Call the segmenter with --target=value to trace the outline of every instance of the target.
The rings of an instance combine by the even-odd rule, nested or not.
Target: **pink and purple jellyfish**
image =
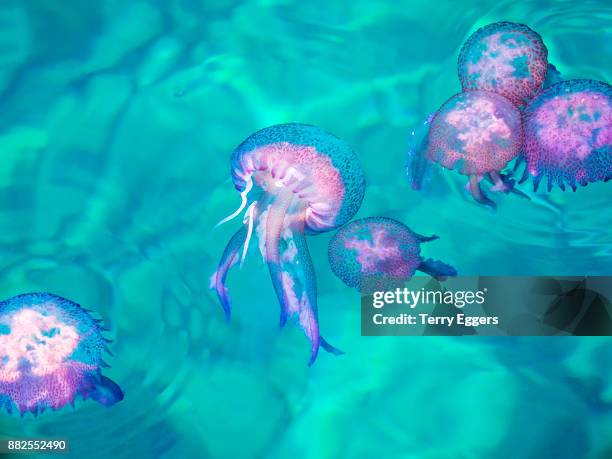
[[[348,286],[366,294],[381,290],[391,290],[404,284],[419,270],[441,280],[447,277],[458,275],[454,268],[440,261],[429,259],[423,259],[420,255],[420,244],[437,239],[437,236],[425,237],[414,232],[405,225],[391,218],[379,217],[371,217],[353,221],[339,229],[329,243],[328,252],[329,261],[333,272]]]
[[[549,69],[547,58],[547,50],[540,36],[526,25],[507,22],[498,22],[484,26],[471,35],[461,49],[458,60],[458,74],[464,91],[477,90],[484,90],[497,93],[505,97],[518,107],[524,106],[542,87]]]
[[[76,303],[49,293],[31,293],[14,297],[0,302],[0,408],[4,408],[11,414],[15,406],[21,415],[29,411],[35,415],[48,409],[57,410],[69,403],[73,405],[78,395],[84,399],[91,398],[106,406],[110,406],[123,399],[123,393],[117,384],[101,374],[101,368],[107,366],[102,359],[103,352],[108,350],[107,345],[109,341],[101,335],[100,321],[93,318]]]
[[[312,235],[332,230],[346,223],[357,211],[361,204],[365,188],[365,179],[358,157],[342,140],[315,126],[300,124],[284,124],[269,127],[252,134],[234,152],[231,159],[231,174],[235,187],[241,195],[242,203],[238,210],[219,223],[223,223],[237,216],[246,208],[242,227],[233,235],[225,249],[218,267],[211,277],[211,287],[215,290],[229,320],[230,314],[230,301],[225,283],[229,269],[245,257],[252,237],[257,237],[259,249],[267,264],[281,308],[280,323],[283,327],[289,317],[295,315],[311,343],[310,365],[314,362],[320,345],[330,353],[341,353],[319,335],[315,275],[304,235]]]
[[[564,190],[567,183],[574,191],[577,186],[599,181],[609,181],[612,177],[612,86],[599,81],[581,79],[563,81],[550,87],[532,101],[524,111],[525,134],[524,155],[527,165],[522,181],[532,175],[535,191],[542,179],[547,179],[549,192],[555,184]]]
[[[481,179],[485,178],[494,184],[492,190],[507,193],[514,190],[514,181],[501,172],[510,162],[519,155],[523,136],[520,111],[504,97],[494,93],[483,91],[470,91],[457,94],[451,98],[431,117],[426,138],[414,144],[408,155],[407,172],[414,188],[419,190],[429,162],[435,162],[448,169],[455,170],[469,177],[468,188],[475,200],[479,203],[495,207],[495,203],[485,195],[480,186]]]

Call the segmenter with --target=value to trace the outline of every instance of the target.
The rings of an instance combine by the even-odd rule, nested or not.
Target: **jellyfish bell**
[[[269,127],[252,134],[233,152],[231,160],[231,175],[234,184],[242,199],[239,209],[221,222],[225,223],[245,212],[241,228],[233,235],[225,249],[218,267],[211,277],[211,286],[216,292],[229,320],[231,312],[230,301],[225,283],[229,269],[245,257],[254,238],[267,265],[281,308],[280,323],[283,327],[290,316],[296,315],[301,326],[312,343],[310,365],[316,358],[319,346],[332,353],[340,352],[320,337],[318,325],[315,276],[305,237],[332,230],[346,223],[357,211],[361,204],[365,188],[365,178],[357,156],[343,141],[318,127],[302,124],[283,124]]]
[[[563,190],[568,186],[575,190],[578,185],[585,186],[590,183],[610,180],[612,176],[612,86],[604,82],[584,79],[562,81],[548,88],[530,102],[524,113],[525,138],[523,159],[527,164],[521,182],[533,176],[533,186],[536,192],[541,181],[546,178],[548,191],[557,186]]]
[[[491,190],[506,193],[513,192],[525,196],[519,191],[514,189],[514,180],[502,172],[504,168],[520,154],[523,136],[520,111],[505,98],[497,94],[485,91],[470,91],[456,94],[444,103],[431,119],[426,140],[420,143],[418,148],[414,150],[409,158],[409,163],[418,165],[409,167],[412,174],[408,174],[417,190],[430,162],[436,163],[447,169],[454,170],[469,177],[467,188],[475,200],[479,203],[495,208],[495,202],[489,199],[480,186],[483,179],[493,183]]]
[[[464,91],[477,90],[484,90],[497,93],[505,97],[518,107],[524,106],[534,95],[540,91],[546,79],[548,70],[552,70],[548,65],[548,51],[539,34],[526,25],[509,22],[497,22],[485,26],[479,29],[468,38],[461,49],[458,60],[458,74]]]

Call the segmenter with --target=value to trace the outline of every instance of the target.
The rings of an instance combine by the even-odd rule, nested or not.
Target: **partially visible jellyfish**
[[[581,79],[563,81],[550,87],[532,101],[524,111],[525,136],[524,155],[527,165],[521,182],[532,176],[534,189],[537,190],[540,182],[546,177],[549,192],[555,185],[564,190],[567,183],[575,192],[577,185],[585,186],[589,183],[600,181],[608,181],[612,176],[612,86],[600,81]]]
[[[242,203],[238,210],[219,223],[223,223],[237,216],[246,208],[242,227],[235,233],[226,247],[218,267],[211,277],[211,287],[215,290],[229,320],[230,314],[230,302],[225,282],[229,269],[245,257],[252,237],[257,236],[259,249],[267,264],[281,308],[280,323],[283,327],[289,317],[295,314],[311,344],[310,365],[315,361],[320,346],[330,353],[341,353],[319,335],[315,276],[304,234],[317,234],[335,229],[350,220],[360,207],[365,192],[365,178],[358,158],[345,142],[318,127],[302,124],[284,124],[269,127],[252,134],[234,151],[231,161],[231,173],[234,185],[241,195]]]
[[[564,80],[563,79],[561,72],[557,69],[555,65],[548,63],[547,69],[546,76],[541,89],[546,89],[551,86],[560,82]]]
[[[370,294],[375,291],[390,290],[403,285],[419,270],[441,280],[458,274],[453,267],[437,260],[421,258],[419,244],[435,240],[437,236],[428,237],[417,234],[400,222],[387,217],[369,217],[350,222],[337,231],[329,243],[328,256],[332,270],[346,285],[359,291],[363,294]]]
[[[548,62],[547,58],[548,52],[540,36],[526,25],[507,22],[497,22],[480,28],[468,38],[461,49],[458,60],[458,74],[464,91],[475,90],[484,90],[494,92],[505,97],[518,107],[522,106],[541,89],[546,76]]]
[[[15,406],[22,416],[28,411],[36,415],[48,409],[57,410],[74,401],[79,395],[84,399],[91,398],[106,406],[111,406],[124,398],[119,386],[101,373],[101,368],[109,366],[102,360],[103,351],[108,351],[107,345],[109,341],[102,336],[100,321],[91,317],[89,313],[74,302],[49,293],[31,293],[14,297],[0,302],[0,409],[4,408],[11,414]]]
[[[507,193],[511,191],[522,194],[514,189],[514,181],[502,172],[509,162],[519,155],[522,141],[521,113],[505,98],[497,94],[484,91],[469,91],[452,96],[432,117],[426,137],[420,139],[416,136],[408,157],[407,172],[413,188],[420,189],[430,161],[435,162],[448,169],[455,170],[469,177],[468,188],[475,200],[482,204],[495,207],[495,203],[481,190],[480,183],[484,177],[493,184],[492,190]]]

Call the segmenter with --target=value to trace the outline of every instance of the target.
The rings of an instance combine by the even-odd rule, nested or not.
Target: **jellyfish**
[[[231,267],[245,259],[252,238],[257,238],[259,249],[267,265],[281,309],[279,326],[284,327],[288,318],[295,316],[311,343],[310,365],[315,361],[320,345],[328,352],[336,354],[342,353],[326,341],[319,333],[315,276],[305,237],[335,229],[350,220],[360,207],[365,191],[365,178],[357,156],[343,141],[318,127],[302,124],[283,124],[269,127],[252,134],[233,153],[231,160],[231,175],[235,187],[240,194],[242,202],[239,208],[219,223],[225,223],[245,211],[242,226],[232,237],[226,247],[217,269],[210,278],[210,285],[216,292],[228,320],[230,316],[230,300],[226,285],[226,277]]]
[[[551,86],[560,82],[563,81],[562,75],[555,65],[548,63],[547,69],[546,76],[541,89],[546,89]]]
[[[612,86],[600,81],[580,79],[563,81],[552,86],[534,99],[526,108],[524,114],[524,127],[525,133],[523,157],[519,159],[527,163],[521,182],[532,176],[534,189],[537,190],[542,179],[546,178],[549,192],[555,185],[564,190],[568,184],[575,192],[577,185],[585,186],[589,183],[600,181],[608,181],[612,176]]]
[[[415,136],[408,156],[407,173],[414,189],[420,189],[430,163],[435,162],[448,169],[455,170],[470,177],[467,187],[476,201],[494,208],[495,204],[481,189],[480,182],[485,179],[493,184],[492,190],[507,193],[512,191],[523,196],[521,192],[514,189],[514,180],[501,171],[520,153],[522,137],[521,113],[504,96],[484,91],[469,91],[452,96],[431,118],[426,136]]]
[[[480,28],[468,38],[461,49],[458,60],[458,74],[464,91],[475,90],[484,90],[497,93],[505,97],[518,107],[522,106],[541,89],[546,77],[548,68],[547,50],[540,36],[526,25],[507,22],[497,22]]]
[[[425,259],[420,256],[420,244],[438,239],[438,236],[425,236],[417,234],[401,222],[385,217],[369,217],[350,222],[337,231],[328,245],[328,257],[333,273],[350,287],[358,290],[363,294],[370,294],[375,291],[390,290],[402,285],[412,277],[417,269],[440,280],[457,275],[456,269],[438,260]]]
[[[73,405],[78,395],[84,399],[91,398],[105,406],[111,406],[123,399],[123,394],[119,386],[101,373],[101,367],[109,367],[102,359],[103,351],[109,352],[107,345],[110,341],[103,337],[99,319],[95,319],[84,309],[70,300],[48,293],[30,293],[13,297],[0,302],[0,407],[12,413],[15,406],[22,416],[29,411],[36,416],[47,409],[58,410],[69,403]]]

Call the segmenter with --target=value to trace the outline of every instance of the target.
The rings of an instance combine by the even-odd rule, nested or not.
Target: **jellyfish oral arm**
[[[457,275],[457,271],[451,266],[438,260],[428,259],[424,259],[418,267],[418,270],[430,275],[435,278],[439,280],[443,280],[449,277],[453,277]]]
[[[248,226],[243,226],[231,238],[225,249],[217,269],[212,275],[210,279],[210,287],[216,291],[219,300],[225,312],[226,318],[228,321],[231,316],[231,309],[230,300],[227,288],[225,284],[228,272],[238,261],[238,255],[247,238]]]
[[[479,203],[490,207],[494,209],[496,208],[495,202],[490,199],[484,192],[481,188],[480,183],[482,176],[472,175],[469,177],[469,181],[467,187],[475,201]]]
[[[101,375],[96,378],[91,378],[94,387],[88,395],[94,400],[103,405],[109,407],[124,399],[124,395],[119,386],[110,379]]]
[[[304,332],[311,342],[311,354],[309,365],[313,364],[318,354],[319,346],[332,353],[338,354],[343,353],[329,344],[320,336],[317,316],[316,291],[316,283],[314,271],[304,234],[304,211],[293,209],[294,200],[293,193],[289,190],[284,189],[279,191],[266,216],[266,258],[274,287],[281,307],[280,326],[284,326],[290,316],[296,315],[299,323]]]
[[[311,342],[311,354],[309,365],[313,364],[318,354],[319,346],[323,347],[327,352],[338,355],[343,354],[342,351],[332,346],[320,335],[318,321],[316,277],[304,234],[303,224],[297,223],[291,227],[291,231],[284,234],[289,237],[280,238],[280,277],[282,283],[278,284],[273,278],[273,283],[280,301],[284,306],[283,310],[287,313],[285,320],[293,315],[297,315],[298,321],[304,332]]]
[[[280,241],[288,211],[293,199],[293,193],[289,190],[279,186],[279,190],[269,210],[266,214],[265,229],[265,258],[269,268],[270,275],[274,284],[281,308],[280,323],[281,327],[285,325],[288,316],[287,301],[285,300],[282,288],[279,290],[277,286],[282,286],[282,274],[280,268]]]

